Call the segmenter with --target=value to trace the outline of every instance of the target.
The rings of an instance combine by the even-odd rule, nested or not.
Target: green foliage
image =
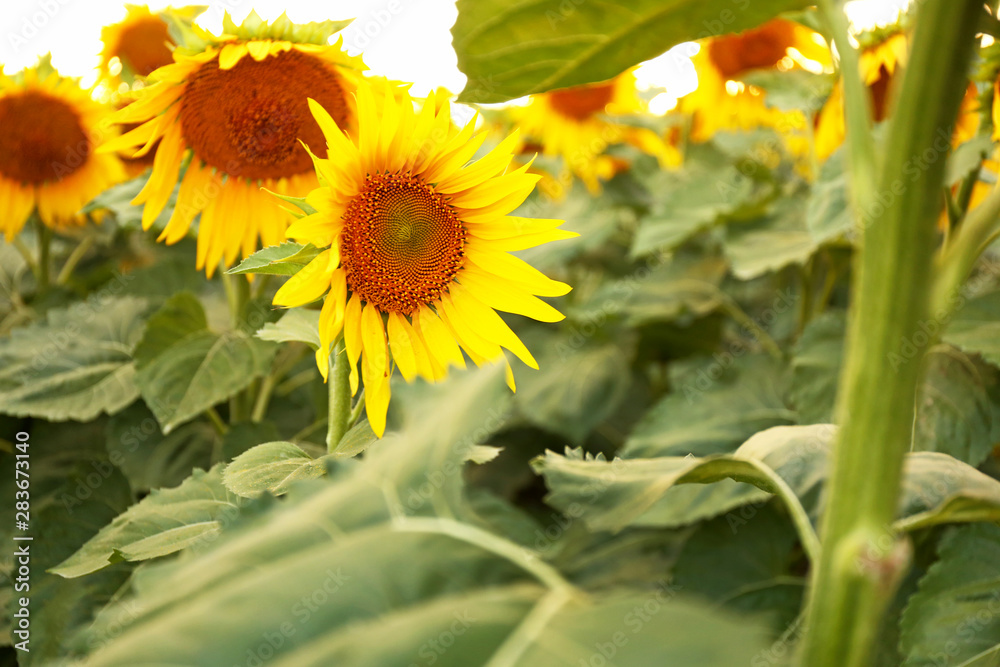
[[[305,246],[290,241],[277,246],[271,246],[257,251],[246,258],[238,265],[226,272],[230,274],[258,274],[287,276],[294,275],[320,253],[321,251],[310,244]]]
[[[732,352],[723,352],[707,363],[677,373],[672,379],[674,390],[648,411],[632,432],[622,451],[622,456],[629,458],[661,456],[702,456],[731,452],[753,434],[773,426],[794,423],[796,414],[787,408],[782,400],[783,370],[770,359],[757,356],[734,356]]]
[[[88,300],[70,307],[50,310],[45,321],[13,330],[9,338],[0,340],[0,412],[11,415],[38,417],[55,421],[75,420],[87,421],[103,413],[112,414],[132,403],[138,395],[133,353],[143,329],[143,317],[147,309],[145,301],[130,297]]]
[[[165,433],[242,390],[256,378],[266,374],[276,350],[275,346],[241,331],[215,332],[209,329],[203,308],[193,295],[181,293],[167,301],[150,319],[142,339],[136,349],[136,382],[145,401],[156,417]]]
[[[684,0],[665,4],[659,0],[616,1],[597,4],[581,3],[539,3],[512,5],[501,0],[460,0],[458,20],[452,29],[459,67],[469,78],[459,100],[468,103],[494,103],[553,89],[606,80],[640,62],[655,57],[678,43],[725,32],[736,32],[757,25],[783,11],[801,8],[809,4],[795,0],[768,0],[722,10],[708,3]]]
[[[996,567],[1000,554],[1000,529],[996,525],[982,524],[951,529],[943,538],[939,550],[939,561],[932,565],[920,582],[918,591],[911,599],[903,615],[901,645],[906,667],[926,667],[942,664],[964,665],[968,667],[985,667],[995,663],[1000,653],[1000,619],[996,612],[996,601],[1000,593],[1000,579]]]
[[[117,517],[72,555],[50,570],[54,573],[71,579],[94,572],[121,561],[140,561],[169,554],[203,541],[215,539],[224,523],[233,521],[240,513],[239,499],[229,492],[222,483],[221,466],[215,466],[208,472],[197,470],[180,485],[174,488],[154,490],[145,498]]]
[[[822,520],[854,498],[831,500],[837,395],[845,358],[847,311],[858,304],[856,206],[870,183],[858,177],[856,144],[821,161],[804,148],[839,73],[760,67],[738,75],[771,110],[805,110],[802,131],[765,127],[719,132],[703,143],[694,140],[698,119],[679,112],[614,117],[614,121],[669,140],[683,162],[669,168],[626,141],[606,147],[616,170],[597,193],[572,180],[568,160],[545,151],[545,137],[531,137],[523,155],[562,189],[561,199],[535,191],[513,215],[557,219],[581,236],[513,253],[574,290],[550,301],[567,319],[541,323],[502,314],[540,364],[537,371],[513,362],[517,393],[507,390],[502,365],[450,370],[444,382],[407,384],[393,368],[387,431],[377,439],[364,414],[364,388],[334,411],[347,417],[345,436],[328,454],[329,389],[315,365],[320,304],[283,311],[271,305],[276,290],[324,250],[289,242],[259,250],[213,280],[196,271],[195,233],[168,247],[140,230],[141,207],[130,206],[148,175],[111,187],[85,208],[105,215],[102,225],[53,233],[51,285],[44,289],[30,252],[39,240],[29,224],[16,245],[0,241],[0,459],[13,470],[16,432],[31,433],[33,644],[20,665],[488,665],[492,667],[789,664],[805,629],[804,591],[820,565]],[[865,369],[870,408],[892,400],[916,407],[894,510],[874,527],[878,548],[863,555],[887,590],[908,561],[913,565],[879,623],[876,665],[989,665],[1000,656],[995,615],[1000,512],[1000,288],[993,244],[967,286],[958,280],[932,313]],[[719,3],[460,0],[453,33],[460,67],[469,79],[461,100],[481,104],[608,78],[681,42],[751,27],[778,14],[831,32],[795,0]],[[989,118],[978,135],[933,163],[948,191],[926,190],[952,208],[940,221],[940,254],[919,268],[936,279],[985,214],[962,210],[973,185],[993,186]],[[295,26],[284,16],[269,26],[252,13],[242,28],[226,19],[228,31],[321,43],[348,22]],[[884,476],[851,462],[859,492],[883,488]],[[296,218],[315,213],[299,192],[277,201]],[[12,543],[14,507],[0,507],[0,537]],[[851,445],[881,456],[887,440],[865,435]],[[894,281],[900,257],[886,254],[875,276]],[[505,109],[483,109],[487,128],[512,123]],[[901,373],[917,376],[916,391],[888,393]],[[206,35],[176,24],[188,46],[205,46]],[[11,499],[17,487],[9,474],[0,481],[0,494]],[[176,190],[153,227],[160,230],[173,211]],[[75,268],[58,281],[59,268],[78,250]],[[0,604],[9,608],[15,595],[8,576]],[[15,571],[9,551],[0,561],[6,576]],[[869,207],[870,228],[888,223]],[[980,242],[987,248],[996,234],[984,227]],[[899,535],[910,549],[886,550]]]
[[[293,309],[286,312],[278,322],[265,324],[257,334],[260,339],[277,343],[294,342],[306,342],[315,349],[320,347],[320,341],[318,329],[319,315],[319,310]]]
[[[293,486],[287,501],[238,520],[217,540],[184,559],[144,571],[133,599],[121,601],[137,612],[121,626],[120,634],[88,657],[89,665],[155,660],[198,665],[229,664],[266,652],[277,664],[314,665],[336,664],[383,665],[433,657],[441,664],[468,665],[504,659],[519,664],[571,664],[604,651],[614,651],[619,665],[640,665],[664,657],[720,666],[748,660],[762,645],[759,626],[709,611],[704,605],[685,599],[665,581],[648,590],[622,589],[586,596],[517,545],[475,527],[476,517],[462,506],[461,462],[469,457],[482,430],[488,433],[503,416],[482,417],[505,391],[500,372],[496,368],[459,375],[433,391],[403,392],[402,428],[362,462],[339,472],[331,482]],[[88,632],[92,637],[106,633],[116,607],[111,607]],[[434,426],[416,417],[430,408],[449,417]],[[546,618],[531,635],[519,630],[533,613]],[[231,613],[253,599],[268,599],[251,614]],[[661,639],[669,634],[677,639],[664,647]],[[185,643],[169,639],[183,632]],[[717,642],[722,634],[735,641]]]
[[[223,471],[223,483],[228,490],[242,497],[254,497],[266,491],[278,496],[286,493],[290,485],[299,480],[318,478],[326,473],[326,463],[323,459],[315,460],[300,448],[289,442],[271,442],[256,446],[235,458]]]

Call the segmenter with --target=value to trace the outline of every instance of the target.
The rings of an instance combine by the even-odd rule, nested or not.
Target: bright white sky
[[[302,22],[327,19],[355,18],[355,22],[344,31],[346,45],[352,54],[364,52],[365,61],[373,71],[392,78],[414,82],[414,93],[422,94],[441,85],[457,93],[464,85],[465,77],[457,68],[449,30],[457,15],[453,0],[216,0],[204,1],[192,0],[191,4],[204,4],[210,7],[197,22],[216,33],[220,28],[223,12],[228,10],[239,23],[253,7],[263,19],[272,20],[285,10],[293,21]],[[85,85],[92,84],[99,59],[101,26],[122,20],[126,12],[119,0],[6,0],[0,20],[0,62],[9,74],[34,63],[40,55],[51,52],[54,64],[63,74],[82,77]],[[695,88],[696,78],[689,62],[675,52],[657,58],[639,73],[641,86],[661,86],[667,89],[669,98],[680,96]],[[848,3],[849,14],[857,25],[867,25],[891,21],[908,0],[857,0]],[[170,4],[183,4],[183,0],[171,3],[154,0],[149,5],[154,10]]]

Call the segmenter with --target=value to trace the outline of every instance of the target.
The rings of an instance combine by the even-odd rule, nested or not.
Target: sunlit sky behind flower
[[[455,93],[463,88],[466,77],[458,70],[449,32],[458,12],[450,0],[340,0],[306,1],[284,0],[214,0],[207,3],[208,9],[197,22],[214,33],[220,30],[224,12],[228,10],[239,23],[253,8],[265,20],[272,20],[286,10],[291,20],[298,22],[355,17],[355,22],[344,31],[346,47],[351,54],[364,53],[365,61],[374,72],[400,80],[414,82],[413,92],[421,95],[441,85]],[[51,51],[54,65],[65,75],[82,77],[84,85],[93,84],[99,57],[101,27],[122,20],[126,12],[119,0],[29,0],[25,2],[6,2],[0,20],[0,62],[9,74],[34,63],[39,56]],[[667,90],[654,100],[653,110],[662,113],[673,106],[677,98],[696,87],[696,75],[685,55],[692,53],[691,45],[683,45],[644,65],[636,75],[641,88],[661,87]],[[909,0],[856,0],[846,5],[852,22],[860,27],[891,22]],[[149,6],[155,11],[171,3],[152,1]]]

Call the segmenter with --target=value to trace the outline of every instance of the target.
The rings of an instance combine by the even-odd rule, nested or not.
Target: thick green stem
[[[327,444],[328,452],[333,453],[348,428],[348,423],[351,412],[351,401],[349,380],[350,372],[350,362],[342,344],[338,343],[335,347],[334,352],[330,358],[330,371],[328,383],[329,399],[329,410],[327,436]]]
[[[908,564],[906,547],[892,532],[904,456],[910,446],[915,392],[927,339],[921,328],[929,313],[932,261],[945,165],[952,129],[964,88],[981,3],[974,0],[925,0],[918,10],[912,49],[891,123],[878,189],[859,220],[864,231],[856,272],[846,360],[839,388],[836,415],[840,428],[834,453],[821,532],[822,552],[814,572],[808,607],[808,629],[799,662],[810,667],[859,667],[868,663],[881,616]],[[844,86],[848,96],[860,93]],[[845,69],[848,60],[840,49]]]

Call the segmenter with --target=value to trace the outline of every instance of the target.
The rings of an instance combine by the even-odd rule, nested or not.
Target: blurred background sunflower
[[[639,97],[634,72],[629,70],[606,82],[558,90],[531,96],[527,105],[511,107],[509,120],[520,130],[522,142],[519,153],[541,152],[546,155],[561,157],[566,169],[581,179],[591,193],[600,192],[600,182],[608,180],[624,167],[621,160],[605,153],[614,144],[627,143],[656,158],[664,168],[680,164],[680,154],[664,138],[649,128],[630,124],[620,117],[640,116],[648,112],[648,105]]]
[[[106,151],[136,147],[138,157],[160,141],[149,180],[132,203],[143,204],[142,226],[147,230],[165,206],[178,180],[182,179],[175,208],[159,239],[171,244],[185,237],[196,215],[200,214],[196,266],[211,276],[221,261],[228,267],[260,246],[280,244],[290,216],[261,188],[285,195],[306,192],[317,185],[310,158],[298,140],[316,147],[317,155],[326,156],[319,129],[309,115],[306,100],[312,97],[328,108],[347,127],[355,126],[352,94],[364,65],[359,57],[347,56],[339,41],[331,46],[327,41],[346,24],[332,21],[295,25],[283,15],[269,25],[252,12],[240,26],[225,16],[222,35],[216,36],[196,27],[185,32],[185,43],[174,51],[174,62],[151,73],[152,84],[140,90],[135,101],[115,114],[117,122],[138,124],[136,128],[102,147]]]
[[[37,65],[12,75],[4,74],[0,69],[0,225],[7,239],[11,240],[21,231],[33,211],[47,227],[60,229],[85,223],[86,217],[79,212],[92,198],[123,178],[124,172],[118,159],[113,155],[100,154],[94,150],[103,141],[109,139],[115,128],[107,119],[111,109],[93,99],[89,91],[81,87],[76,79],[62,76],[52,67],[48,58],[43,58]]]

